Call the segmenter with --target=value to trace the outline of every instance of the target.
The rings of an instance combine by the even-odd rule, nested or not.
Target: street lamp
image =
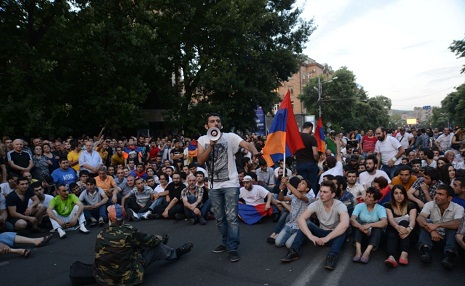
[[[319,118],[321,118],[322,113],[321,109],[322,97],[322,85],[323,83],[327,83],[332,81],[338,78],[339,77],[334,77],[330,80],[323,82],[322,83],[320,77],[318,77],[318,87],[314,87],[314,88],[318,93],[318,104]]]

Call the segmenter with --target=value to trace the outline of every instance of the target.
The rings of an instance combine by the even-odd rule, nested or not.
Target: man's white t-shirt
[[[398,152],[398,149],[402,146],[400,142],[395,138],[391,136],[386,136],[385,140],[383,141],[378,140],[375,145],[375,153],[379,153],[381,156],[381,163],[384,165],[388,165],[388,162],[396,156]],[[399,157],[393,165],[397,165],[401,163],[402,161],[401,157]]]
[[[341,161],[337,161],[336,166],[326,171],[321,175],[318,183],[319,183],[320,185],[323,180],[324,176],[328,175],[339,176],[337,175],[343,176],[343,165]]]
[[[373,181],[376,177],[382,177],[386,178],[389,184],[390,184],[391,181],[387,173],[381,170],[376,170],[375,174],[372,175],[366,171],[360,173],[359,178],[360,183],[365,189],[365,190],[369,187],[370,187]]]
[[[245,199],[244,200],[247,205],[257,206],[256,205],[264,204],[265,202],[264,200],[270,192],[263,187],[258,185],[253,185],[253,189],[249,191],[243,187],[240,190],[239,198]]]

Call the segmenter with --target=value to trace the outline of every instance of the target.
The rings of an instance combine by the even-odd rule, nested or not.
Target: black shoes
[[[425,245],[423,245],[420,249],[420,257],[422,262],[425,263],[431,263],[432,261],[432,256],[431,251],[429,247]]]
[[[190,242],[186,243],[180,247],[176,249],[176,254],[178,259],[182,256],[188,253],[192,250],[193,246],[194,245]]]
[[[240,258],[238,254],[237,251],[232,251],[230,252],[229,253],[229,260],[232,262],[237,262],[241,259]]]
[[[337,256],[332,254],[328,254],[326,258],[325,266],[324,266],[326,269],[333,270],[335,269],[337,261]]]
[[[213,250],[214,253],[221,253],[226,251],[227,249],[228,248],[224,245],[220,245],[214,249]]]
[[[291,262],[299,259],[300,257],[298,253],[298,252],[293,249],[291,249],[287,252],[286,256],[281,259],[281,261],[287,263],[287,262]]]
[[[446,251],[444,259],[441,262],[442,265],[447,268],[451,270],[454,265],[454,263],[456,259],[456,254],[452,252],[448,251]]]
[[[180,213],[176,213],[175,215],[175,219],[178,220],[182,220],[186,218],[186,216],[184,214]]]

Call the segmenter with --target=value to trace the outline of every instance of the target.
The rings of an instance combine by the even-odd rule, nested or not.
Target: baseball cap
[[[252,177],[248,175],[244,177],[243,180],[243,181],[247,181],[248,182],[252,181]]]
[[[114,205],[107,206],[108,216],[111,221],[120,221],[125,219],[126,214],[123,208],[118,204]]]

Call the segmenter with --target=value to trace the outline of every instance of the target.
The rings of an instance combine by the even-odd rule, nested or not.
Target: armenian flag
[[[281,103],[277,112],[272,122],[263,151],[263,158],[267,161],[268,166],[272,166],[277,161],[284,159],[284,153],[287,157],[293,155],[296,151],[305,147],[299,132],[293,111],[290,96],[290,92],[289,90]]]
[[[314,135],[317,141],[318,149],[318,151],[324,153],[326,149],[325,136],[325,134],[323,126],[321,116],[318,120],[317,126],[316,126]]]

